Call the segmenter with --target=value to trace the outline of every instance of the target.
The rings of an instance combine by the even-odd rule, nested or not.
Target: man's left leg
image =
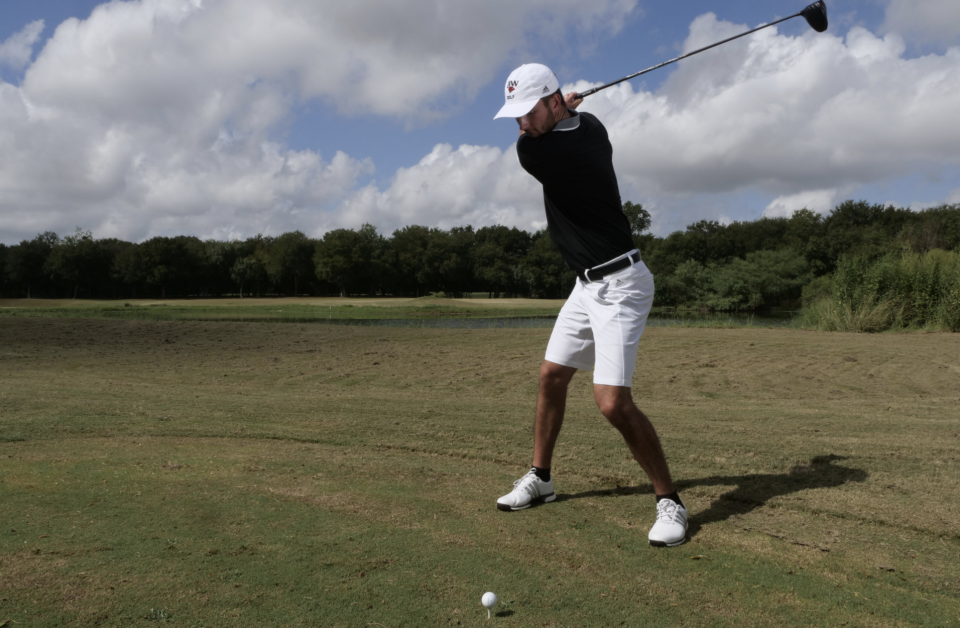
[[[602,413],[622,435],[634,457],[646,473],[654,488],[657,498],[657,520],[647,537],[653,546],[674,546],[684,543],[687,529],[687,511],[677,493],[657,434],[649,420],[635,404],[629,387],[594,384],[595,399]]]
[[[668,466],[659,439],[653,426],[647,418],[633,402],[631,388],[594,384],[595,399],[601,412],[622,435],[634,457],[645,471],[653,486],[657,495],[669,495],[675,491]]]
[[[686,510],[675,490],[667,463],[654,428],[633,402],[631,388],[641,338],[654,298],[654,278],[641,260],[632,266],[608,276],[601,281],[585,284],[584,289],[590,298],[581,300],[586,305],[595,342],[594,392],[597,403],[604,415],[622,434],[635,458],[647,474],[657,494],[657,520],[649,534],[650,544],[657,546],[679,545],[684,542],[687,528]]]

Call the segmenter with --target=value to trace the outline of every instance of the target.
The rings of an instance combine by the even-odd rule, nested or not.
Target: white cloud
[[[955,0],[891,0],[886,10],[885,29],[911,37],[925,43],[938,43],[952,45],[960,43],[960,3]]]
[[[38,230],[70,231],[77,223],[97,234],[138,239],[161,233],[191,233],[203,236],[305,229],[327,218],[322,212],[343,200],[373,168],[372,162],[339,153],[327,160],[315,151],[292,151],[270,139],[290,122],[294,105],[317,99],[334,104],[343,115],[369,113],[398,118],[416,124],[453,113],[476,96],[511,55],[522,55],[524,42],[558,41],[572,28],[584,42],[619,29],[637,0],[535,0],[518,4],[509,0],[457,3],[433,0],[393,3],[373,0],[143,0],[101,4],[86,20],[70,19],[59,25],[17,86],[0,82],[0,232],[5,240],[31,236]],[[29,62],[29,47],[40,32],[32,25],[10,40],[6,61]]]
[[[343,113],[370,112],[386,115],[428,117],[442,115],[470,100],[494,77],[494,72],[527,41],[554,38],[574,24],[586,33],[618,31],[637,0],[600,0],[587,4],[572,0],[536,0],[517,4],[509,0],[451,3],[440,0],[409,0],[400,4],[375,0],[207,0],[144,0],[140,2],[115,2],[98,6],[87,21],[69,20],[62,23],[36,63],[34,75],[27,84],[36,97],[75,99],[82,105],[110,111],[157,100],[174,107],[197,91],[212,93],[228,84],[239,91],[257,81],[273,82],[305,98],[320,98],[336,105]],[[238,95],[226,92],[220,95],[227,98]]]
[[[35,44],[44,28],[44,20],[38,20],[28,24],[21,30],[0,43],[0,65],[9,67],[15,70],[20,70],[26,67],[30,62]]]
[[[820,213],[825,213],[834,208],[842,199],[837,189],[829,189],[825,190],[812,190],[790,195],[781,196],[775,199],[768,205],[763,213],[764,217],[790,217],[796,210],[807,209]]]
[[[399,170],[384,192],[371,185],[357,193],[338,210],[337,222],[327,227],[356,227],[364,221],[376,225],[385,233],[406,225],[416,224],[446,228],[469,224],[477,227],[501,224],[533,230],[545,227],[542,192],[539,184],[523,171],[512,148],[505,152],[496,147],[463,145],[455,150],[448,144],[439,144],[415,166]]]

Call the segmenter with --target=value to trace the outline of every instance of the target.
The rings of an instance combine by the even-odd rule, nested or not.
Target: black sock
[[[674,491],[673,493],[665,495],[656,495],[657,502],[663,499],[670,499],[676,503],[680,506],[685,507],[679,496],[677,491]]]
[[[550,473],[550,468],[543,468],[533,467],[535,474],[541,481],[545,482],[549,482],[551,478]]]

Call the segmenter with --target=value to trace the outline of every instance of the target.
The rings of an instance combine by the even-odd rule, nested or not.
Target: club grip
[[[582,99],[598,91],[598,88],[593,88],[584,92],[577,93],[575,97],[577,99]]]

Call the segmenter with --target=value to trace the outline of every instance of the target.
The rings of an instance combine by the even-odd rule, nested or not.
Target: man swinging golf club
[[[575,92],[562,96],[556,75],[544,65],[527,63],[509,75],[505,88],[506,103],[494,118],[515,118],[521,127],[517,148],[521,166],[542,184],[549,233],[568,266],[577,272],[578,279],[556,322],[540,370],[535,422],[533,468],[515,483],[512,491],[496,500],[499,510],[515,511],[556,500],[550,462],[563,421],[568,385],[578,369],[594,369],[594,397],[603,415],[620,431],[630,450],[648,476],[657,494],[657,517],[648,535],[651,545],[662,547],[683,544],[687,532],[687,511],[675,489],[657,434],[646,416],[635,405],[630,391],[640,339],[654,298],[654,282],[632,241],[628,219],[624,215],[612,161],[612,149],[605,127],[590,113],[575,111],[582,101]]]

